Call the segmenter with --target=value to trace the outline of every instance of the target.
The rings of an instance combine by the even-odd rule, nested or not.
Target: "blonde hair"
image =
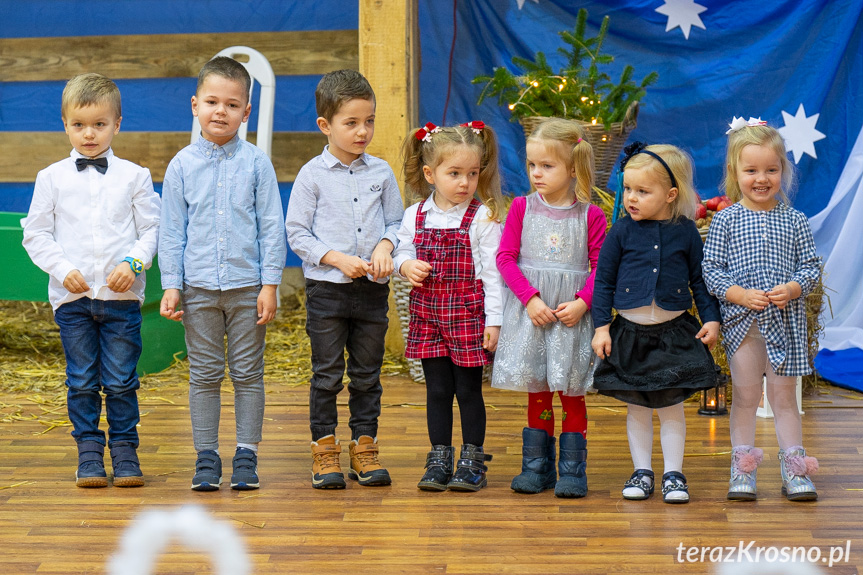
[[[403,172],[407,197],[411,203],[428,196],[431,191],[431,186],[426,180],[423,173],[423,166],[428,166],[434,171],[458,146],[467,146],[475,151],[480,158],[480,169],[476,194],[478,198],[489,210],[489,218],[499,222],[505,211],[505,205],[501,191],[501,183],[498,162],[498,147],[496,135],[492,128],[485,124],[478,135],[469,127],[464,126],[446,127],[432,134],[429,141],[423,141],[415,136],[420,129],[412,130],[405,140],[403,146]]]
[[[84,107],[105,104],[110,105],[118,120],[121,116],[121,98],[119,89],[112,80],[103,75],[95,73],[86,73],[75,76],[68,81],[62,93],[61,102],[61,114],[64,119],[68,110],[73,107]]]
[[[789,196],[792,192],[795,180],[794,166],[788,158],[783,138],[774,127],[760,126],[748,126],[731,133],[728,138],[726,158],[726,168],[721,187],[725,189],[725,193],[734,203],[741,199],[742,194],[737,177],[737,172],[740,155],[746,146],[751,145],[767,147],[776,153],[781,165],[781,188],[778,195],[785,204],[790,204]]]
[[[693,165],[690,156],[678,147],[667,144],[648,145],[644,149],[660,156],[667,165],[676,180],[678,193],[671,205],[672,221],[682,216],[694,220],[697,197],[693,182]],[[657,159],[646,153],[638,153],[630,158],[626,163],[624,171],[630,169],[648,168],[654,177],[670,190],[673,186],[671,177],[666,169]]]
[[[581,126],[575,121],[556,118],[551,118],[541,122],[531,133],[526,141],[543,144],[550,149],[553,145],[559,151],[565,152],[561,158],[565,163],[568,171],[574,170],[576,175],[575,195],[578,200],[590,204],[592,191],[595,181],[595,164],[593,148],[585,138],[586,134]]]

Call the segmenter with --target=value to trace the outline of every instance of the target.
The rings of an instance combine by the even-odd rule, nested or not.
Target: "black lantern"
[[[704,415],[714,416],[727,414],[726,396],[727,384],[727,376],[723,374],[718,366],[714,366],[716,371],[716,386],[702,390],[700,406],[698,413]]]

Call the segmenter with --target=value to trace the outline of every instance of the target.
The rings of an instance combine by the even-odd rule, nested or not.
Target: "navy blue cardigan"
[[[689,310],[692,306],[691,287],[702,322],[721,321],[718,300],[709,294],[702,276],[703,243],[694,222],[684,216],[673,222],[652,220],[635,221],[627,215],[613,225],[602,245],[596,271],[591,314],[595,327],[605,326],[612,321],[612,309],[630,309],[649,305],[655,300],[658,306],[669,311]]]

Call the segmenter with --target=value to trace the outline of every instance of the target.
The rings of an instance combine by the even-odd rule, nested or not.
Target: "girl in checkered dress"
[[[696,202],[691,161],[683,151],[671,145],[646,145],[637,142],[627,147],[621,166],[623,173],[623,200],[628,216],[616,221],[601,248],[594,285],[592,315],[596,331],[591,346],[601,359],[594,373],[594,386],[599,392],[627,403],[627,433],[634,471],[621,493],[625,499],[647,499],[654,491],[654,474],[651,467],[653,436],[653,409],[657,410],[660,421],[660,435],[665,470],[660,485],[665,503],[688,503],[688,487],[682,471],[686,428],[683,403],[693,393],[716,385],[717,372],[709,350],[718,340],[720,315],[717,300],[707,292],[702,273],[703,244],[693,219]],[[694,299],[703,325],[689,313]],[[619,312],[612,322],[612,307]]]
[[[812,372],[808,360],[807,327],[804,297],[812,291],[820,275],[821,265],[806,215],[790,207],[787,192],[793,184],[793,166],[787,157],[783,139],[777,130],[756,119],[735,118],[729,133],[724,184],[727,195],[736,203],[714,215],[706,242],[703,266],[707,286],[720,302],[723,322],[722,331],[733,383],[733,399],[730,422],[733,451],[728,500],[756,500],[756,469],[763,456],[762,450],[754,447],[756,411],[762,396],[762,381],[766,376],[766,393],[774,414],[782,478],[782,492],[790,500],[814,500],[818,496],[809,475],[817,469],[817,460],[807,456],[802,444],[802,426],[796,395],[796,377]]]
[[[527,167],[534,193],[514,200],[508,213],[497,260],[499,270],[509,288],[505,293],[504,316],[492,379],[492,387],[528,392],[527,426],[522,431],[522,472],[512,480],[511,489],[523,493],[536,493],[553,488],[557,497],[584,497],[587,492],[586,463],[586,440],[587,418],[584,395],[592,383],[595,356],[590,345],[594,330],[590,315],[595,269],[600,248],[605,237],[606,219],[600,208],[590,203],[594,158],[591,145],[584,139],[584,131],[576,122],[552,118],[543,122],[528,138],[526,147]],[[559,470],[555,469],[555,432],[553,400],[556,391],[562,405]]]
[[[410,325],[405,357],[421,359],[427,387],[427,423],[432,450],[428,455],[425,473],[418,486],[422,490],[441,491],[445,490],[476,491],[486,485],[486,462],[492,458],[483,451],[486,417],[481,387],[483,367],[496,347],[502,318],[502,283],[494,261],[501,237],[499,219],[503,209],[498,168],[498,148],[494,131],[480,122],[471,122],[457,127],[439,128],[430,123],[409,135],[404,145],[404,175],[408,194],[423,200],[407,209],[398,234],[399,246],[393,254],[395,269],[413,285],[410,297]],[[463,442],[456,469],[453,464],[455,450],[452,446],[453,397],[458,399]]]

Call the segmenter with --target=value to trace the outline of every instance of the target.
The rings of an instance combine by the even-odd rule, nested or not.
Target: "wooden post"
[[[374,137],[367,151],[372,155],[382,158],[390,164],[398,179],[404,196],[403,182],[401,178],[400,152],[402,143],[409,130],[418,124],[418,74],[419,56],[417,26],[417,0],[359,0],[359,69],[369,81],[376,93],[376,127]],[[392,352],[404,352],[404,343],[400,330],[400,320],[391,296],[390,305],[390,328],[387,335],[386,348]]]

